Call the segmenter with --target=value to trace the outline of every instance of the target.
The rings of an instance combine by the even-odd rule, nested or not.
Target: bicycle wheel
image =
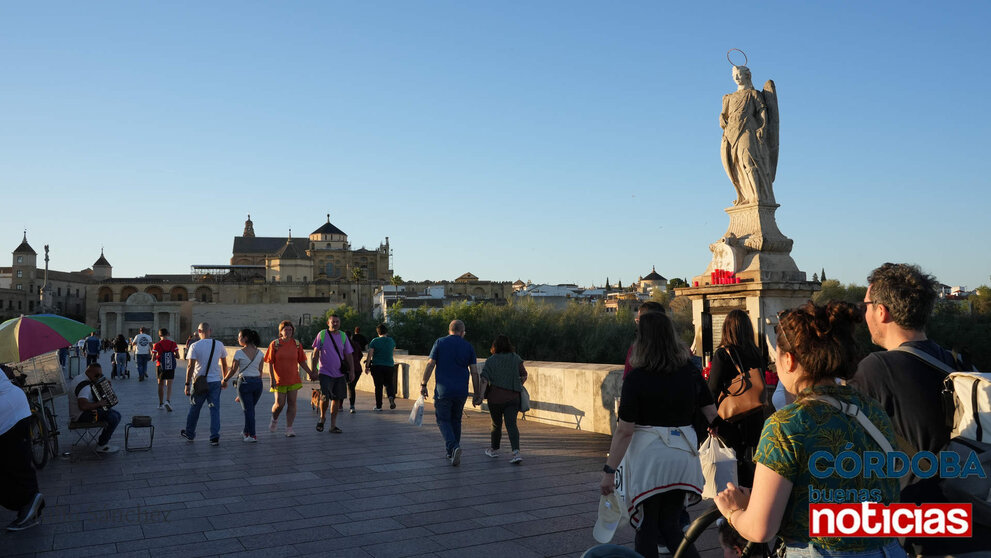
[[[56,416],[50,409],[46,408],[45,412],[48,428],[48,434],[47,439],[49,443],[48,448],[50,458],[54,458],[60,455],[59,452],[59,442],[58,438],[60,433],[56,419]]]
[[[41,470],[47,462],[49,456],[48,452],[47,429],[45,423],[40,414],[37,410],[33,410],[31,418],[29,422],[29,436],[31,445],[32,461],[37,471]]]

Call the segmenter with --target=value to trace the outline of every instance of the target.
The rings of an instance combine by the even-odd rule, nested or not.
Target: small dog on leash
[[[319,389],[313,388],[311,395],[311,409],[314,410],[318,408],[321,402],[322,394]]]

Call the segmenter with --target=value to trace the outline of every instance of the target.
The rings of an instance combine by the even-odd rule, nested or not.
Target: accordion
[[[104,400],[108,403],[104,407],[105,410],[118,404],[119,401],[115,393],[109,380],[105,377],[100,376],[96,381],[92,382],[91,387],[93,393],[97,400]]]

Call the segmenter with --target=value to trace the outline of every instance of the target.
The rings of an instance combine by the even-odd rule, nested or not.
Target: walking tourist
[[[129,344],[122,334],[118,334],[113,341],[112,345],[113,353],[113,368],[111,377],[114,378],[118,376],[122,378],[125,377],[129,378],[129,372],[127,368],[127,363],[130,357],[128,352]]]
[[[196,437],[195,431],[203,404],[208,403],[210,418],[210,446],[219,446],[220,422],[220,412],[219,403],[222,386],[222,377],[227,374],[226,350],[223,343],[210,338],[212,331],[208,323],[204,322],[197,327],[197,334],[200,339],[191,345],[187,351],[187,367],[184,393],[191,398],[191,404],[187,417],[186,429],[180,431],[181,436],[191,443]],[[199,390],[194,389],[196,380],[203,377],[207,388]]]
[[[690,359],[690,353],[677,337],[672,321],[665,313],[651,312],[640,317],[631,357],[632,370],[623,383],[617,424],[600,484],[600,492],[606,496],[615,490],[617,468],[623,463],[627,506],[634,510],[630,522],[636,527],[635,550],[646,558],[657,557],[659,542],[670,549],[678,548],[683,536],[679,521],[687,501],[701,500],[703,477],[697,451],[697,438],[692,426],[693,415],[700,409],[710,423],[717,419],[711,395]],[[698,557],[697,551],[691,546],[685,556]]]
[[[487,400],[491,419],[490,437],[491,445],[485,452],[488,457],[497,458],[501,443],[502,425],[504,420],[512,451],[511,464],[520,464],[522,460],[517,422],[517,416],[520,410],[522,389],[528,375],[522,359],[515,352],[507,335],[498,335],[494,341],[490,350],[492,355],[483,364],[479,389]]]
[[[85,342],[86,360],[87,365],[93,364],[98,362],[103,344],[96,331],[93,331],[90,336],[86,338]]]
[[[257,442],[255,411],[255,407],[261,397],[263,389],[261,374],[261,365],[264,359],[262,352],[258,347],[260,343],[260,335],[252,329],[241,329],[238,335],[238,342],[241,348],[235,352],[230,372],[224,376],[222,386],[226,387],[227,383],[231,378],[236,376],[236,383],[239,396],[239,400],[245,415],[245,425],[242,434],[244,442],[252,443]]]
[[[950,439],[950,428],[945,424],[944,409],[941,397],[946,373],[898,347],[921,351],[958,370],[970,369],[954,361],[954,355],[926,337],[925,329],[936,300],[937,280],[914,265],[886,263],[870,273],[863,306],[865,318],[873,342],[887,351],[872,353],[862,360],[851,383],[854,387],[878,401],[889,414],[902,450],[911,456],[920,451],[940,452]],[[929,537],[907,540],[917,555],[965,556],[969,553],[991,549],[991,532],[974,527],[972,538],[941,538]],[[928,479],[919,479],[913,476],[901,491],[901,503],[946,503],[947,499],[940,489],[938,475]]]
[[[153,343],[153,339],[148,333],[148,327],[141,327],[138,334],[134,338],[132,344],[134,348],[136,364],[139,377],[139,382],[144,381],[147,376],[147,365],[151,358],[151,352]]]
[[[383,388],[384,386],[390,405],[390,409],[395,409],[396,386],[394,382],[395,366],[394,359],[395,341],[387,335],[388,331],[387,325],[383,323],[376,326],[377,337],[371,340],[368,345],[368,354],[366,360],[366,372],[371,374],[373,380],[375,397],[375,410],[381,412],[383,403]]]
[[[666,312],[662,304],[649,300],[642,303],[638,308],[637,314],[635,318],[635,323],[639,323],[640,318],[645,314],[655,312],[664,313]],[[625,379],[633,367],[630,363],[630,359],[634,345],[631,344],[627,352],[624,365],[623,378]]]
[[[719,410],[719,396],[727,394],[732,381],[741,374],[745,374],[751,369],[756,368],[763,371],[763,364],[760,352],[755,343],[754,331],[748,315],[743,310],[734,310],[726,315],[722,330],[722,341],[712,357],[708,383],[708,388]],[[754,467],[752,458],[759,441],[765,418],[763,408],[759,408],[742,416],[731,418],[720,424],[719,434],[735,451],[738,461],[738,480],[740,486],[752,487]]]
[[[271,391],[275,393],[275,401],[273,405],[269,431],[276,432],[279,416],[284,408],[286,412],[286,437],[295,437],[293,426],[297,410],[297,402],[298,390],[302,388],[299,367],[302,366],[308,376],[312,376],[302,344],[294,338],[294,327],[291,321],[286,320],[279,323],[279,338],[271,342],[264,356],[264,362],[269,364]]]
[[[463,409],[468,395],[468,381],[470,376],[474,393],[472,404],[477,407],[482,400],[479,388],[479,378],[475,351],[471,344],[464,339],[466,332],[465,324],[460,320],[453,320],[449,325],[449,335],[436,340],[429,354],[429,359],[422,377],[421,386],[421,396],[428,396],[427,384],[435,368],[437,372],[434,396],[434,403],[437,424],[444,439],[447,456],[452,466],[460,466],[462,451],[460,445]]]
[[[90,423],[97,422],[104,422],[108,425],[103,428],[98,438],[96,451],[103,453],[113,453],[119,450],[119,446],[111,446],[109,442],[121,419],[121,415],[115,410],[109,407],[104,400],[98,399],[92,388],[92,384],[102,377],[102,368],[97,362],[88,366],[83,374],[76,376],[70,383],[68,391],[69,417],[70,422]]]
[[[836,501],[832,495],[869,494],[870,501],[888,504],[898,501],[898,479],[859,474],[847,479],[835,474],[820,479],[809,472],[810,455],[821,451],[836,457],[847,451],[862,456],[865,451],[881,451],[895,443],[892,424],[879,404],[849,386],[839,385],[836,380],[850,378],[855,372],[858,354],[853,334],[855,325],[863,320],[863,315],[854,305],[833,301],[821,307],[810,302],[801,307],[781,314],[777,325],[776,361],[779,380],[796,399],[767,419],[754,459],[757,464],[752,492],[731,485],[716,496],[716,504],[730,525],[749,541],[769,542],[777,535],[783,538],[787,556],[866,556],[876,557],[905,556],[896,539],[887,538],[809,538],[810,490],[828,496],[828,501]],[[878,440],[858,421],[839,408],[855,409],[874,425]]]
[[[348,395],[350,406],[350,413],[355,415],[356,411],[355,403],[356,399],[356,386],[359,381],[362,367],[361,360],[368,343],[367,338],[360,333],[360,327],[355,327],[352,334],[348,335],[353,351],[351,355],[351,369],[354,373],[350,378],[348,382]]]
[[[30,406],[23,390],[11,382],[8,369],[4,366],[0,378],[0,505],[10,510],[18,512],[17,517],[5,528],[9,531],[22,531],[38,524],[45,505],[44,496],[40,493],[36,473],[31,460],[31,444],[29,438],[29,425],[32,420]]]
[[[158,330],[160,341],[154,344],[152,348],[152,354],[156,361],[159,404],[158,408],[172,412],[173,408],[170,401],[175,371],[178,359],[178,346],[169,336],[169,332],[165,327]]]
[[[342,433],[342,429],[337,424],[337,417],[347,396],[347,384],[354,379],[356,372],[351,366],[353,349],[347,337],[340,329],[340,317],[332,313],[327,320],[328,328],[321,331],[313,341],[312,368],[318,369],[321,394],[320,413],[316,431],[323,432],[329,404],[331,409],[330,418],[331,422],[330,433]]]

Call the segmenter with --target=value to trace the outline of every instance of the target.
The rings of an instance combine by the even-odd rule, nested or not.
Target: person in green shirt
[[[382,411],[383,386],[387,393],[391,409],[395,409],[396,386],[393,380],[394,376],[395,366],[393,355],[396,344],[394,340],[387,335],[388,327],[383,323],[376,326],[376,332],[378,336],[369,343],[367,348],[366,373],[371,374],[374,384],[376,406],[374,411]]]
[[[851,379],[857,367],[858,351],[853,335],[856,324],[863,321],[863,311],[847,303],[833,301],[821,307],[810,302],[803,306],[780,314],[777,326],[776,362],[779,379],[795,401],[774,413],[765,423],[754,459],[756,466],[753,489],[739,488],[730,483],[714,500],[729,524],[748,540],[769,543],[777,534],[784,540],[787,556],[811,557],[841,553],[845,557],[875,557],[906,556],[895,538],[809,537],[809,502],[848,502],[851,494],[857,494],[855,501],[871,501],[888,505],[899,500],[899,479],[860,474],[847,479],[835,473],[821,479],[810,473],[809,459],[814,453],[824,451],[835,457],[848,450],[864,456],[865,451],[883,451],[879,442],[857,421],[824,400],[829,397],[842,405],[854,405],[881,433],[890,447],[896,445],[892,423],[880,405],[851,387],[839,384],[837,379]]]
[[[519,464],[523,461],[520,453],[519,432],[517,425],[517,416],[520,410],[522,388],[528,376],[522,358],[515,353],[507,335],[498,335],[491,347],[492,356],[486,359],[482,369],[480,391],[487,398],[491,420],[491,447],[485,451],[486,456],[497,458],[501,440],[502,424],[504,420],[512,449],[511,464]]]

